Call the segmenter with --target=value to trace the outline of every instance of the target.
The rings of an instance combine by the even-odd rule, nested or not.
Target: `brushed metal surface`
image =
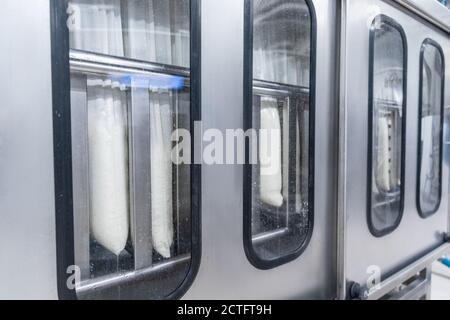
[[[191,299],[207,298],[212,299],[271,299],[312,298],[327,299],[334,298],[336,293],[336,232],[336,203],[337,111],[337,105],[335,95],[335,82],[336,50],[335,45],[336,1],[317,0],[313,2],[317,15],[317,73],[316,116],[315,227],[311,243],[302,256],[296,260],[273,270],[263,271],[255,269],[247,259],[243,247],[243,166],[202,166],[202,192],[203,196],[202,211],[202,261],[199,274],[186,298]],[[202,0],[202,103],[204,127],[223,130],[243,128],[243,107],[243,90],[243,53],[244,2],[240,0]]]
[[[443,199],[438,212],[433,216],[425,220],[419,216],[416,205],[417,142],[419,94],[419,61],[421,45],[426,38],[431,38],[442,45],[446,59],[446,88],[450,80],[450,37],[440,30],[390,1],[370,0],[348,0],[345,7],[346,25],[345,61],[346,87],[344,94],[346,98],[346,128],[347,133],[346,148],[346,273],[347,280],[357,281],[364,286],[370,275],[367,267],[378,266],[385,277],[398,271],[442,243],[442,233],[448,232],[448,161],[444,161],[443,174]],[[370,234],[367,223],[366,213],[368,114],[369,48],[369,29],[374,17],[380,14],[384,14],[394,19],[404,28],[408,43],[407,112],[405,205],[403,219],[397,230],[391,234],[382,238],[375,238]],[[445,98],[446,107],[450,105],[450,91],[447,90]]]
[[[0,80],[0,94],[2,102],[0,108],[0,215],[2,219],[0,226],[0,299],[56,299],[56,256],[53,163],[52,99],[49,0],[3,0],[0,12],[0,29],[2,41],[0,53],[0,69],[2,73]]]
[[[416,13],[442,29],[447,32],[450,32],[450,9],[446,8],[441,4],[437,1],[423,0],[395,0],[410,10]]]

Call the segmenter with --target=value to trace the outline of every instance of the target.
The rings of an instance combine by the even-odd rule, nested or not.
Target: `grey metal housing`
[[[204,165],[201,169],[201,261],[199,270],[184,298],[189,299],[349,299],[348,284],[356,283],[363,287],[357,298],[377,299],[384,297],[407,280],[420,274],[416,291],[409,292],[409,297],[422,297],[423,281],[429,281],[427,269],[433,261],[450,250],[443,237],[450,232],[449,209],[449,142],[444,135],[442,202],[437,213],[425,220],[417,212],[416,201],[420,52],[423,41],[430,37],[442,47],[446,64],[446,77],[444,133],[450,131],[450,34],[450,12],[441,13],[439,5],[430,1],[350,0],[311,0],[316,13],[317,33],[315,83],[315,98],[314,231],[310,242],[301,256],[293,261],[269,270],[259,270],[250,263],[244,251],[243,186],[243,167],[236,165]],[[50,0],[3,0],[0,15],[0,29],[4,39],[0,57],[0,68],[4,75],[0,80],[0,217],[0,299],[58,299],[57,256],[55,213],[53,126],[52,92]],[[369,232],[367,221],[367,172],[369,45],[370,27],[374,17],[381,14],[394,18],[404,29],[408,44],[407,106],[404,213],[400,226],[389,235],[377,239]],[[201,0],[201,39],[201,92],[203,129],[213,128],[221,130],[243,128],[244,92],[244,0]],[[373,267],[381,271],[381,284],[369,291]]]

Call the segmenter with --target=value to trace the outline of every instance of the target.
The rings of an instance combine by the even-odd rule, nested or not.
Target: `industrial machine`
[[[450,251],[449,191],[450,95],[450,9],[438,1],[407,0],[4,0],[0,17],[4,43],[0,55],[0,66],[6,76],[0,80],[0,210],[3,221],[0,226],[0,298],[15,299],[428,299],[431,263]]]

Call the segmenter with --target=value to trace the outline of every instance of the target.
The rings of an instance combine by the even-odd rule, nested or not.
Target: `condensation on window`
[[[272,262],[296,253],[302,248],[311,232],[310,186],[312,182],[310,178],[310,113],[311,39],[312,20],[309,6],[305,0],[254,0],[253,7],[253,127],[259,131],[258,165],[253,165],[252,174],[252,235],[251,244],[257,259]]]
[[[369,224],[373,233],[378,236],[393,231],[399,223],[402,215],[403,187],[403,158],[404,146],[405,94],[404,90],[405,56],[404,40],[400,28],[390,18],[379,16],[374,20],[371,31],[372,67],[371,92],[372,97],[370,118],[372,130],[369,134],[371,138],[371,153],[372,157],[369,161],[371,187]]]
[[[172,133],[177,129],[191,129],[190,93],[190,0],[139,0],[131,1],[109,0],[70,0],[67,8],[70,37],[71,90],[75,237],[75,261],[81,272],[81,281],[77,286],[78,298],[125,299],[160,299],[174,292],[185,279],[191,263],[191,177],[189,164],[173,164],[172,159]]]
[[[438,46],[428,40],[422,47],[421,68],[421,82],[422,86],[421,91],[420,117],[419,153],[419,191],[418,207],[422,216],[426,217],[431,215],[437,211],[440,204],[441,196],[441,178],[442,138],[443,110],[444,58]]]
[[[95,53],[134,59],[170,65],[174,65],[188,68],[190,64],[190,0],[135,0],[131,1],[123,0],[70,0],[67,12],[69,16],[68,25],[70,33],[70,42],[71,48]]]

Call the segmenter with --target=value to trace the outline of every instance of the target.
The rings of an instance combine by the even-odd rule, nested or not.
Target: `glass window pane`
[[[188,68],[190,61],[190,34],[189,11],[189,0],[135,0],[131,1],[123,0],[70,0],[68,11],[70,16],[69,25],[71,34],[70,39],[71,48],[101,54],[130,58],[164,64],[181,66]]]
[[[369,179],[371,190],[369,202],[369,225],[372,232],[375,236],[382,236],[395,230],[400,222],[403,208],[404,154],[404,128],[406,116],[405,89],[405,74],[406,70],[405,47],[405,39],[401,27],[392,20],[384,16],[379,16],[374,21],[371,31],[371,86],[370,90],[371,100],[370,127],[372,131],[368,134],[371,138],[369,164],[370,174]]]
[[[421,58],[421,97],[419,126],[420,130],[419,153],[419,191],[418,207],[421,214],[424,217],[430,216],[437,211],[440,204],[441,196],[441,169],[442,149],[443,99],[444,77],[444,61],[441,49],[431,41],[427,41],[422,47]]]
[[[250,249],[252,262],[261,268],[274,267],[298,256],[307,244],[312,231],[312,216],[310,188],[312,184],[310,168],[310,145],[311,141],[310,122],[311,116],[310,93],[312,33],[312,19],[310,3],[303,0],[254,0],[253,5],[253,90],[252,127],[259,131],[258,156],[258,164],[252,165],[251,180],[251,214],[246,221],[251,225],[251,239],[246,240]]]
[[[108,0],[70,0],[68,8],[71,50],[70,54],[74,199],[75,249],[75,263],[81,270],[81,282],[77,288],[78,298],[127,299],[161,299],[171,294],[184,282],[190,267],[192,250],[191,217],[191,174],[189,163],[175,164],[172,160],[172,150],[176,142],[172,140],[172,133],[178,129],[191,130],[190,47],[190,0],[140,0],[130,1]],[[153,62],[171,65],[162,69]]]

